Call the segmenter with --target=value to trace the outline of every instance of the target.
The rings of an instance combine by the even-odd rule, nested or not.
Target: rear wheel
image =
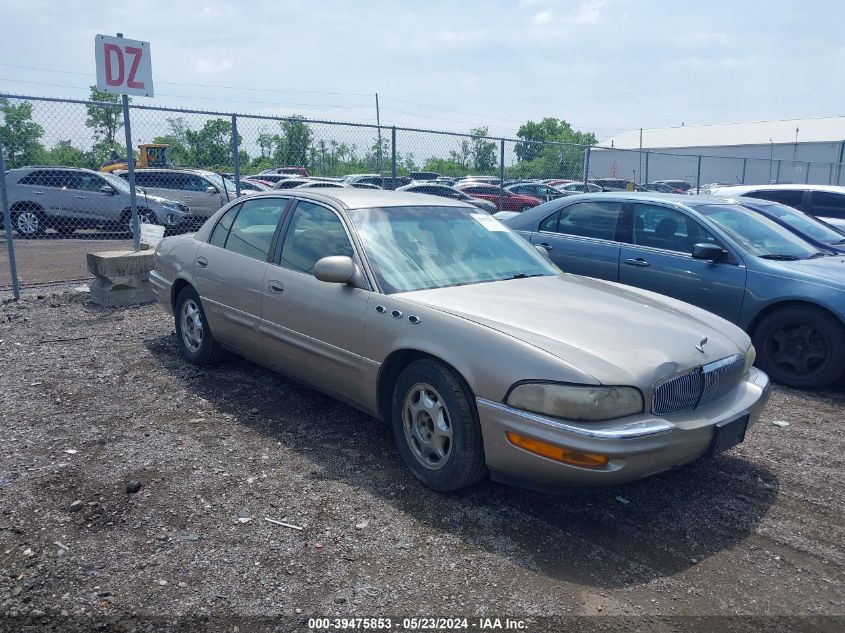
[[[845,327],[832,316],[818,309],[806,306],[790,306],[778,310],[766,316],[756,329],[753,337],[758,356],[758,366],[769,374],[773,380],[784,385],[797,388],[822,388],[837,380],[845,370]]]
[[[201,301],[196,291],[188,285],[180,292],[175,305],[175,327],[177,339],[177,343],[182,354],[188,362],[197,365],[207,365],[220,361],[225,351],[214,338],[209,328]]]
[[[402,371],[395,385],[392,402],[392,419],[395,440],[405,463],[416,478],[429,488],[444,492],[472,485],[482,479],[486,471],[481,431],[471,392],[464,382],[453,370],[433,359],[423,359],[411,363]]]
[[[25,238],[37,237],[45,232],[46,226],[44,215],[40,208],[32,206],[17,209],[11,213],[12,225],[20,237]]]

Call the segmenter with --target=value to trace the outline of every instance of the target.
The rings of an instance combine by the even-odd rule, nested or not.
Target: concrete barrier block
[[[154,250],[145,251],[109,251],[87,254],[87,269],[96,277],[90,284],[91,299],[97,304],[105,306],[123,306],[154,302],[155,296],[149,281],[149,274],[154,266]]]

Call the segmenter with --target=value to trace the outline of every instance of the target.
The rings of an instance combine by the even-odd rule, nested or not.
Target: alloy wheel
[[[420,464],[431,470],[438,470],[447,463],[452,451],[452,425],[448,410],[440,394],[428,383],[417,383],[409,389],[404,400],[402,411],[404,433],[405,439],[413,454]]]
[[[188,350],[195,353],[202,347],[204,327],[198,305],[192,299],[188,299],[182,303],[180,328],[183,341]]]

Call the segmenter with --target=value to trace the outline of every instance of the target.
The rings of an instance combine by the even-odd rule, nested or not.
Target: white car
[[[709,191],[710,195],[722,197],[748,197],[768,200],[780,203],[797,209],[826,222],[841,230],[845,228],[845,187],[841,186],[802,184],[771,184],[769,185],[752,185],[721,187],[712,187]]]

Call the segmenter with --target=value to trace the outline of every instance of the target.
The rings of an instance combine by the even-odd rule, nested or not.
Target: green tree
[[[96,168],[100,166],[95,163],[93,155],[73,146],[71,140],[59,140],[46,154],[46,163],[56,165],[91,168]]]
[[[95,141],[106,147],[115,145],[117,132],[122,129],[124,124],[121,103],[121,96],[116,94],[108,93],[97,90],[96,86],[90,86],[90,100],[114,105],[101,106],[97,105],[90,105],[86,106],[87,115],[86,120],[86,126],[90,128]]]
[[[165,144],[169,145],[170,160],[175,165],[190,166],[196,163],[188,145],[187,133],[189,130],[188,125],[182,117],[167,118],[169,130],[168,134],[155,137],[152,142]]]
[[[304,121],[304,117],[297,114],[288,119],[280,121],[281,134],[273,136],[274,146],[273,160],[276,164],[282,166],[308,166],[309,154],[309,149],[313,140],[313,133],[308,125]]]
[[[3,145],[5,155],[6,167],[11,168],[40,162],[44,152],[43,146],[40,142],[44,132],[43,128],[32,120],[33,107],[30,102],[23,101],[17,105],[12,105],[6,98],[0,98],[0,115],[2,115],[2,125],[0,125],[0,141]]]
[[[470,144],[473,167],[478,173],[490,172],[494,170],[497,165],[496,152],[497,146],[495,142],[487,140],[488,131],[488,127],[481,127],[470,130],[471,138]]]
[[[232,130],[230,121],[223,119],[212,119],[207,121],[200,130],[196,131],[185,129],[184,133],[189,153],[193,166],[209,168],[230,168],[233,164],[231,134]],[[239,134],[239,143],[242,141]]]

